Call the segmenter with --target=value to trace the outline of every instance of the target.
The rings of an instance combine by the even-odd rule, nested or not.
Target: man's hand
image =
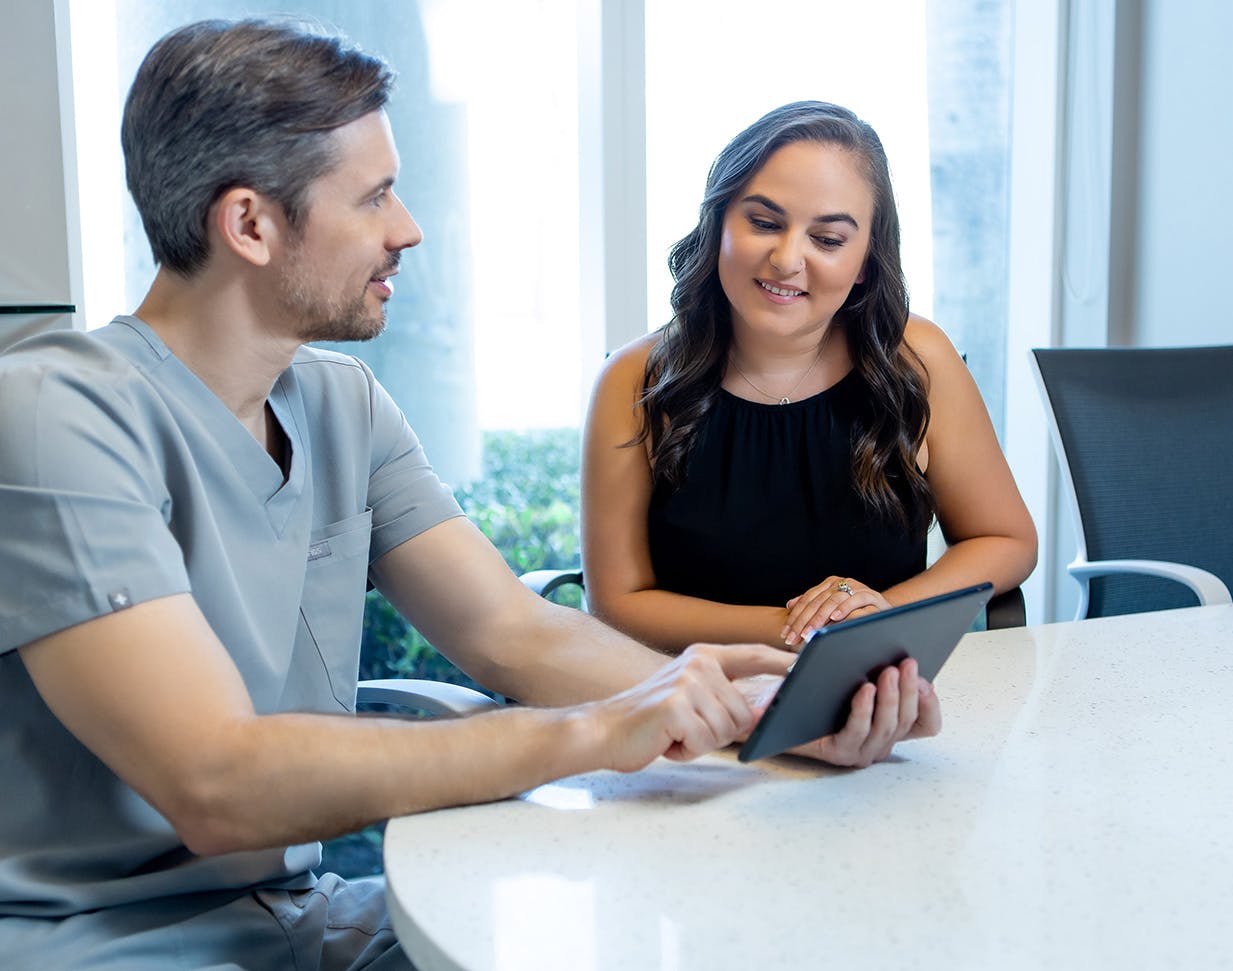
[[[895,744],[900,740],[937,735],[941,728],[941,714],[939,702],[931,684],[918,676],[916,660],[908,658],[896,666],[889,666],[881,672],[876,683],[865,683],[853,696],[851,712],[844,728],[839,732],[793,749],[791,753],[807,756],[840,766],[866,767],[889,756]]]
[[[584,715],[593,719],[601,751],[606,752],[605,764],[620,771],[633,771],[642,768],[661,755],[679,761],[691,760],[746,737],[754,722],[756,713],[734,680],[762,674],[784,675],[796,657],[791,653],[760,645],[694,645],[643,682],[613,698],[585,706]]]

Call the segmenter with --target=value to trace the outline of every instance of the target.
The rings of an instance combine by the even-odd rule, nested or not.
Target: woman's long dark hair
[[[935,509],[932,491],[915,461],[930,421],[925,369],[919,358],[903,342],[908,314],[907,290],[901,266],[899,223],[884,148],[872,128],[847,109],[823,102],[795,102],[771,111],[733,139],[711,165],[697,227],[672,247],[668,262],[674,281],[671,298],[674,315],[648,357],[640,401],[641,429],[633,444],[649,441],[654,484],[676,487],[683,482],[689,454],[702,422],[718,397],[732,338],[731,308],[718,277],[718,256],[726,208],[778,148],[803,140],[840,146],[859,159],[873,194],[873,220],[863,282],[856,284],[831,323],[844,331],[857,379],[863,382],[865,407],[857,419],[853,443],[854,481],[857,492],[874,513],[900,522],[914,534],[927,531]]]

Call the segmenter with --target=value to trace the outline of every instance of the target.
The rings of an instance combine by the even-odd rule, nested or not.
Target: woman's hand
[[[792,749],[792,753],[817,759],[839,766],[866,767],[889,756],[895,744],[901,740],[937,735],[941,728],[941,710],[936,694],[928,681],[919,677],[915,660],[908,658],[896,666],[889,666],[882,671],[875,685],[867,682],[854,694],[848,722],[840,732]]]
[[[825,625],[889,608],[891,605],[881,593],[851,578],[832,576],[800,595],[787,602],[788,616],[780,635],[788,647],[796,647],[808,639],[816,630]]]

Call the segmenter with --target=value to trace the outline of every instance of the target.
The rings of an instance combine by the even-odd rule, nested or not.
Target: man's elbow
[[[161,810],[187,848],[198,856],[215,856],[235,852],[265,848],[254,819],[243,804],[243,791],[229,787],[221,780],[199,779],[185,781],[163,797]]]
[[[267,787],[260,780],[260,756],[248,724],[238,724],[209,735],[212,745],[202,738],[190,756],[182,757],[159,774],[158,790],[150,794],[152,802],[166,818],[189,850],[200,856],[212,856],[245,850],[265,848],[271,845],[268,813],[262,810]]]

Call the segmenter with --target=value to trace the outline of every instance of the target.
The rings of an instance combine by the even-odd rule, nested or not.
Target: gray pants
[[[394,936],[386,911],[383,878],[348,881],[326,873],[313,889],[300,891],[260,890],[244,893],[199,894],[140,903],[62,918],[0,917],[0,966],[13,971],[163,971],[167,969],[215,969],[326,971],[363,968],[384,971],[413,968]]]

